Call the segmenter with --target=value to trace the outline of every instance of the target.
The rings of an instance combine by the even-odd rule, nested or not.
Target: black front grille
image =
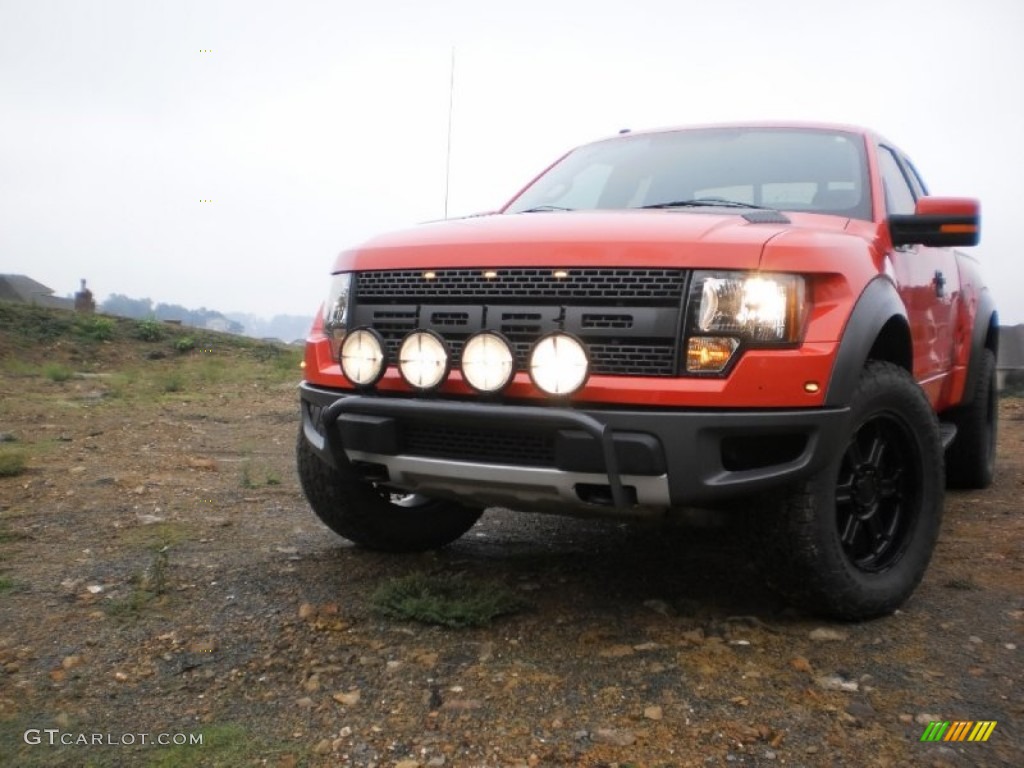
[[[395,270],[358,272],[352,302],[352,327],[373,327],[383,336],[392,363],[402,339],[414,329],[429,329],[438,332],[448,344],[454,367],[460,364],[462,346],[471,335],[485,329],[500,332],[512,343],[520,371],[525,367],[531,347],[539,338],[556,330],[575,334],[585,343],[590,355],[592,372],[599,375],[649,376],[676,376],[680,368],[679,337],[688,273],[682,270],[638,268],[589,268],[558,270],[547,268],[509,268],[486,271],[479,269]]]
[[[471,461],[485,463],[510,464],[530,466],[554,466],[555,458],[554,439],[552,435],[518,431],[488,430],[423,423],[407,422],[402,425],[403,448],[410,454],[427,457]]]
[[[595,268],[558,270],[547,268],[508,268],[494,270],[472,269],[407,270],[373,271],[358,273],[357,296],[362,301],[404,301],[411,298],[420,298],[440,302],[452,300],[515,299],[591,300],[602,301],[630,299],[654,300],[661,299],[678,300],[685,284],[686,273],[676,269]]]

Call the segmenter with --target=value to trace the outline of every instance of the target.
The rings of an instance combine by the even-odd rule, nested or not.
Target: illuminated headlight
[[[348,319],[349,299],[352,273],[341,273],[333,276],[328,296],[323,306],[322,317],[324,334],[330,339],[333,358],[340,361],[340,349],[345,337]]]
[[[581,342],[568,334],[556,332],[539,340],[532,350],[529,360],[529,373],[532,380],[539,389],[551,395],[568,395],[578,390],[585,382],[589,373],[589,361],[586,351]]]
[[[356,386],[363,387],[372,386],[382,377],[385,367],[385,357],[382,339],[375,331],[368,329],[357,329],[345,336],[340,348],[340,363],[343,374]]]
[[[800,339],[805,305],[805,282],[801,276],[789,274],[726,272],[696,272],[690,294],[691,311],[688,326],[687,372],[721,372],[742,343],[755,346],[793,343]]]
[[[485,393],[496,392],[504,388],[510,381],[514,373],[515,361],[513,352],[508,342],[500,335],[490,332],[481,332],[468,339],[462,350],[462,374],[467,383],[476,390]]]
[[[398,365],[400,374],[410,386],[422,390],[430,390],[440,385],[447,375],[449,366],[449,356],[444,341],[435,333],[428,331],[415,331],[404,339],[398,351]]]

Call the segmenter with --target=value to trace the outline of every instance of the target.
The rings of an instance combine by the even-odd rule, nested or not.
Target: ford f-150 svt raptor
[[[939,532],[945,486],[984,487],[992,481],[996,425],[994,369],[998,337],[997,314],[974,259],[952,248],[977,243],[980,205],[973,199],[933,197],[904,153],[871,131],[839,126],[770,123],[626,133],[571,150],[494,214],[433,223],[374,239],[337,257],[330,291],[306,344],[297,463],[304,492],[317,515],[336,533],[368,548],[409,552],[442,546],[467,532],[488,505],[571,514],[657,518],[679,508],[745,508],[784,594],[813,611],[848,620],[891,613],[911,594],[925,572]]]

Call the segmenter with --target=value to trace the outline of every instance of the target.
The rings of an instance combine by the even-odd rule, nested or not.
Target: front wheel
[[[793,490],[784,498],[774,531],[775,568],[780,570],[782,592],[791,600],[816,613],[841,620],[864,620],[889,614],[904,603],[922,579],[937,540],[941,519],[944,490],[943,453],[937,420],[922,390],[905,370],[890,363],[870,361],[863,372],[851,402],[851,416],[844,450],[830,466]]]
[[[302,488],[314,512],[335,533],[363,547],[386,552],[416,552],[439,548],[456,540],[472,527],[482,514],[482,510],[418,495],[393,494],[377,488],[363,479],[347,465],[337,468],[328,465],[314,452],[300,430],[297,448],[297,468]]]

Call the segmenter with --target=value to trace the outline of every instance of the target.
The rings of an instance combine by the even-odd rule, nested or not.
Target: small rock
[[[805,752],[808,754],[815,754],[819,751],[819,747],[815,745],[811,745],[805,748]]]
[[[323,739],[316,744],[316,745],[313,749],[314,754],[321,755],[325,755],[330,753],[332,748],[331,740]]]
[[[303,689],[307,692],[314,693],[320,690],[320,679],[318,674],[314,673],[303,683]]]
[[[767,760],[777,760],[777,753],[772,750],[766,750],[764,753],[764,758]]]
[[[361,697],[360,691],[358,690],[347,692],[340,692],[333,695],[332,698],[338,703],[344,706],[352,706],[358,703]]]
[[[53,682],[63,682],[66,678],[67,674],[65,670],[61,668],[57,668],[50,671],[49,676]]]
[[[300,605],[298,613],[300,619],[306,620],[316,615],[316,607],[310,603],[304,603]]]
[[[914,721],[914,716],[908,713],[905,713],[898,716],[899,721],[904,724],[912,724]]]
[[[635,652],[632,646],[619,644],[611,646],[599,652],[599,656],[606,658],[620,658],[633,655]]]
[[[102,593],[104,590],[104,586],[97,584],[89,585],[86,588],[89,593],[94,595]]]
[[[129,678],[127,674],[120,671],[114,672],[114,678],[119,682],[126,682]]]
[[[813,670],[809,660],[802,656],[798,656],[791,659],[790,663],[791,667],[798,671],[810,674]]]
[[[629,731],[607,728],[595,730],[591,735],[591,739],[596,743],[598,743],[624,747],[633,745],[636,741],[636,735]]]
[[[656,721],[660,721],[663,717],[663,710],[661,706],[654,705],[644,708],[644,718]]]
[[[68,655],[62,661],[62,667],[66,670],[81,666],[83,659],[80,655]]]
[[[927,725],[934,721],[943,721],[943,717],[939,715],[927,713],[919,713],[914,717],[914,721],[918,724],[923,725]]]
[[[1005,643],[1003,647],[1007,650],[1016,650],[1017,648],[1016,644],[1012,643]]]
[[[443,755],[439,755],[430,759],[426,764],[429,768],[440,768],[445,765],[446,759]]]
[[[303,709],[310,709],[314,707],[315,703],[312,698],[308,697],[304,697],[299,699],[295,702],[297,706]]]
[[[846,705],[846,712],[852,716],[860,720],[864,720],[870,718],[875,715],[875,711],[871,704],[866,699],[860,698],[854,698]]]
[[[483,701],[475,699],[451,699],[443,703],[441,708],[445,710],[454,710],[463,711],[479,709],[483,707]]]
[[[394,764],[394,768],[420,768],[420,762],[414,759],[406,759],[398,761]]]
[[[165,521],[166,518],[160,516],[148,514],[136,514],[136,518],[141,525],[151,525],[160,523]]]
[[[848,634],[839,630],[823,627],[812,630],[809,634],[810,639],[816,641],[842,641],[847,639]]]
[[[824,675],[814,678],[817,685],[826,690],[850,692],[855,692],[859,690],[859,684],[855,681],[847,680],[838,675]]]
[[[971,635],[968,639],[970,643],[975,644],[982,644],[983,642],[982,638],[975,635]]]
[[[698,644],[704,643],[705,635],[703,628],[698,627],[698,628],[680,633],[681,638],[687,642]]]

